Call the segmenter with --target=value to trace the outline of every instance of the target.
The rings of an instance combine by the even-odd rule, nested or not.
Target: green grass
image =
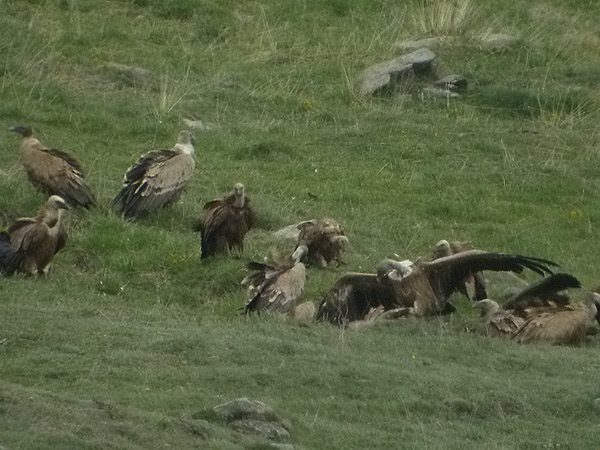
[[[0,0],[0,130],[18,124],[31,124],[45,144],[66,148],[83,161],[100,206],[90,212],[74,211],[70,219],[70,239],[48,279],[2,279],[0,289],[0,448],[268,448],[266,443],[230,430],[209,414],[214,405],[242,395],[264,401],[291,422],[293,443],[300,448],[590,448],[597,446],[598,335],[579,348],[522,347],[464,332],[478,328],[476,316],[465,300],[455,298],[459,311],[451,318],[408,321],[366,329],[345,331],[324,325],[302,325],[287,320],[238,316],[246,294],[240,284],[248,259],[260,259],[274,248],[290,248],[274,241],[270,231],[303,219],[330,216],[344,224],[351,242],[346,268],[310,271],[304,298],[317,302],[344,270],[371,271],[381,258],[395,253],[414,260],[441,238],[470,240],[481,248],[535,255],[555,260],[589,287],[595,287],[600,195],[597,185],[600,138],[597,80],[600,3],[581,0],[559,1],[460,1],[462,13],[453,12],[451,0],[403,2],[356,0],[304,1]],[[467,44],[475,34],[512,31],[521,37],[517,48],[497,54],[470,45],[449,45],[439,50],[439,73],[463,72],[470,83],[465,95],[449,103],[380,97],[363,102],[351,91],[355,77],[365,66],[393,57],[397,40],[452,34]],[[129,164],[148,149],[172,145],[185,117],[211,124],[211,129],[197,132],[197,171],[179,204],[135,224],[126,223],[107,209]],[[198,238],[189,230],[203,203],[227,190],[238,180],[244,183],[259,214],[259,227],[249,233],[245,256],[200,262]],[[28,184],[17,156],[18,139],[7,131],[0,136],[0,228],[16,217],[32,214],[44,199]],[[142,82],[119,71],[111,63],[139,66],[149,72]]]

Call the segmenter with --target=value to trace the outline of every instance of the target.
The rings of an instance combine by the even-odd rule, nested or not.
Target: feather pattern
[[[73,156],[62,150],[48,148],[34,138],[30,127],[18,126],[10,129],[24,136],[21,145],[21,156],[28,176],[33,185],[39,190],[50,195],[58,195],[72,205],[81,206],[88,209],[96,204],[96,200],[87,183],[82,166]]]
[[[113,201],[113,205],[117,207],[122,216],[127,219],[134,219],[173,203],[177,201],[192,175],[195,167],[193,141],[191,134],[185,130],[179,134],[178,143],[171,149],[154,150],[143,155],[139,160],[126,171],[122,188]]]

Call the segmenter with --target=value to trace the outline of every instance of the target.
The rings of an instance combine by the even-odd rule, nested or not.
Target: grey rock
[[[451,74],[439,79],[434,82],[434,85],[439,88],[455,92],[464,90],[467,86],[467,81],[465,77],[461,75],[457,74]]]
[[[459,94],[455,92],[449,90],[436,87],[424,87],[421,92],[424,98],[452,98],[459,97]]]
[[[249,399],[244,397],[232,400],[228,402],[215,406],[213,410],[219,417],[229,422],[242,419],[256,419],[266,421],[275,421],[279,423],[280,419],[269,406],[259,401]]]
[[[290,434],[286,428],[277,423],[253,419],[242,419],[232,422],[232,426],[239,431],[252,433],[260,435],[267,439],[267,440],[279,442],[288,442],[291,438]]]
[[[481,47],[486,50],[495,51],[502,51],[507,50],[514,47],[519,42],[519,38],[515,36],[507,34],[499,33],[493,33],[491,34],[483,34],[478,36],[478,40]]]
[[[204,131],[211,130],[219,128],[216,124],[199,120],[189,119],[185,118],[184,117],[183,122],[189,129],[196,130],[200,130]]]
[[[455,42],[457,38],[452,36],[439,36],[435,37],[431,37],[417,40],[409,40],[401,41],[395,44],[394,48],[398,51],[406,52],[407,51],[414,51],[423,48],[428,48],[434,50],[438,49],[444,45],[451,44]]]
[[[405,80],[412,77],[417,74],[427,73],[432,70],[432,64],[437,55],[427,48],[422,48],[413,52],[369,67],[361,72],[358,77],[356,83],[356,90],[359,95],[365,97],[373,94],[385,88],[391,88]]]
[[[104,67],[112,72],[116,79],[126,85],[132,87],[145,85],[149,83],[152,77],[152,75],[150,71],[144,68],[116,63],[111,62],[105,65]]]
[[[273,233],[277,239],[286,240],[290,240],[297,241],[299,236],[300,228],[303,224],[310,223],[316,223],[318,219],[309,219],[311,220],[306,220],[298,223],[289,225],[278,230]]]

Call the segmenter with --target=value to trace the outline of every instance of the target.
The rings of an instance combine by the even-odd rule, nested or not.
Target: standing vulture
[[[432,254],[432,259],[435,260],[444,257],[475,249],[470,242],[440,240],[433,249]],[[467,274],[464,285],[459,288],[459,291],[467,298],[471,299],[467,289],[467,283],[472,284],[474,288],[474,298],[471,300],[480,300],[488,298],[485,280],[481,272]]]
[[[237,182],[230,193],[222,197],[206,203],[203,208],[205,212],[203,217],[199,220],[194,229],[201,232],[201,259],[235,249],[242,253],[244,236],[253,225],[255,218],[254,212],[250,205],[250,199],[246,196],[244,185]]]
[[[189,131],[184,130],[179,133],[177,142],[173,148],[152,151],[143,155],[133,166],[129,167],[124,177],[122,188],[113,201],[113,205],[117,207],[121,215],[127,219],[134,219],[165,206],[176,202],[193,173],[195,165],[194,158],[194,138]]]
[[[39,142],[33,135],[31,126],[14,126],[10,131],[21,134],[23,138],[21,145],[21,155],[28,176],[33,185],[39,190],[50,195],[58,195],[72,205],[77,205],[88,209],[96,204],[95,198],[85,180],[81,164],[69,154],[61,150],[48,148]]]
[[[248,268],[254,272],[243,279],[241,284],[248,287],[248,297],[244,309],[245,314],[255,311],[259,312],[266,311],[287,314],[294,314],[297,300],[303,291],[306,278],[306,272],[305,265],[300,261],[308,250],[306,246],[300,246],[286,261],[272,265],[254,262],[248,263]]]
[[[308,263],[320,267],[326,267],[332,262],[339,264],[343,264],[342,255],[346,248],[349,242],[338,222],[333,219],[327,218],[318,220],[314,223],[310,221],[301,224],[297,247],[304,246],[308,247],[308,252],[305,258]]]
[[[4,232],[0,233],[0,272],[8,275],[19,272],[29,275],[42,274],[47,275],[53,256],[65,246],[67,236],[62,219],[62,213],[69,207],[60,196],[52,195],[40,209],[34,218],[20,218]]]
[[[383,305],[385,310],[401,308],[408,308],[407,313],[416,316],[426,316],[446,314],[454,311],[454,307],[448,302],[450,295],[459,290],[464,284],[464,279],[468,274],[484,270],[522,272],[525,267],[541,275],[552,273],[548,266],[557,266],[553,262],[537,258],[515,255],[472,250],[441,258],[430,262],[422,261],[415,262],[386,260],[381,263],[376,274],[345,274],[321,302],[317,318],[342,325],[354,320],[361,320],[370,309]]]

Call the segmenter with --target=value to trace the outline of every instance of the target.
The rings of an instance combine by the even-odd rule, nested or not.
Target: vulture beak
[[[70,210],[70,208],[67,203],[63,201],[60,201],[56,203],[56,205],[59,209]]]
[[[30,127],[26,126],[18,125],[13,127],[8,131],[14,132],[20,134],[24,137],[32,135],[32,131]]]
[[[308,247],[305,245],[300,245],[294,252],[291,257],[295,262],[299,262],[303,257],[305,255],[308,253]]]

